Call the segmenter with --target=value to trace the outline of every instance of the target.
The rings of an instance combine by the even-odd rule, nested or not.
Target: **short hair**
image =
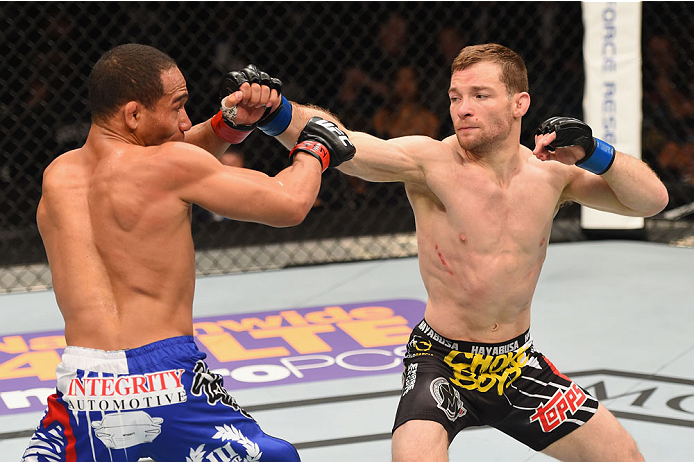
[[[169,56],[153,47],[137,44],[123,44],[108,51],[97,61],[88,78],[88,89],[91,111],[92,123],[103,123],[116,113],[118,108],[130,101],[137,101],[143,104],[147,109],[153,109],[164,93],[161,73],[176,66],[175,61]]]
[[[500,80],[505,86],[509,96],[519,92],[528,92],[529,90],[527,69],[523,60],[516,52],[502,45],[491,43],[486,44],[474,45],[463,48],[453,62],[451,68],[451,74],[464,69],[481,62],[491,62],[499,65],[501,69]]]

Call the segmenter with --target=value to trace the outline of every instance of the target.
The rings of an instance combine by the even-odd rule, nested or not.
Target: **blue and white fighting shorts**
[[[148,456],[158,462],[247,462],[300,461],[298,453],[290,443],[265,434],[253,418],[241,408],[223,386],[223,376],[211,372],[203,360],[207,356],[198,350],[191,335],[162,340],[139,348],[119,351],[106,351],[67,346],[57,369],[57,393],[48,397],[48,408],[23,457],[23,462],[103,462],[133,462]]]

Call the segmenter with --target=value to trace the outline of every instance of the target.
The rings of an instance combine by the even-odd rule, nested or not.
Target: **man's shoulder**
[[[79,148],[73,150],[67,151],[59,155],[51,161],[44,171],[44,177],[59,174],[65,170],[77,167],[82,164],[82,160],[84,156],[83,148]]]
[[[159,184],[168,188],[174,184],[188,184],[208,175],[216,170],[221,165],[218,159],[211,153],[195,145],[189,143],[177,141],[170,141],[160,145],[141,148],[145,152],[131,167],[139,170],[143,170],[145,175],[151,178],[152,184]]]
[[[460,145],[456,136],[454,135],[450,135],[441,140],[442,144],[446,146],[446,148],[453,150],[460,149]]]
[[[409,153],[431,159],[432,157],[431,153],[448,152],[453,152],[456,146],[449,141],[450,137],[443,140],[439,140],[423,135],[409,135],[403,137],[390,139],[389,142],[395,142],[401,144]],[[455,141],[455,137],[452,137]]]
[[[455,136],[451,135],[441,140],[437,140],[432,138],[425,138],[430,141],[421,147],[425,148],[420,151],[424,161],[428,164],[442,162],[449,163],[451,159],[459,155],[461,149]]]
[[[159,145],[149,146],[134,146],[128,149],[127,162],[129,165],[125,168],[141,168],[147,165],[160,169],[166,169],[167,166],[172,167],[181,167],[186,168],[202,162],[208,158],[214,159],[214,156],[200,147],[185,142],[175,141],[169,141]]]
[[[567,165],[557,161],[549,160],[544,161],[537,158],[529,149],[525,148],[523,152],[525,156],[525,164],[526,168],[524,168],[525,176],[527,182],[539,184],[551,185],[559,191],[563,190],[569,182],[575,170],[572,165]]]
[[[168,141],[160,145],[147,147],[147,149],[151,149],[152,154],[161,154],[168,157],[205,155],[212,156],[209,152],[197,146],[187,142],[181,141]]]

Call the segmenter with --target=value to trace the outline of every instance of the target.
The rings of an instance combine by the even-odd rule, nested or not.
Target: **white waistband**
[[[67,346],[63,352],[61,364],[58,367],[70,370],[78,369],[99,372],[103,372],[117,374],[128,374],[129,370],[126,355],[124,350],[110,351],[99,350],[81,347]]]

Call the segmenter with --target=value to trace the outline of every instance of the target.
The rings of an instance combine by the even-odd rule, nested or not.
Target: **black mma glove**
[[[297,152],[305,152],[315,157],[321,164],[323,172],[329,167],[336,167],[342,163],[348,161],[354,157],[356,149],[344,132],[338,128],[336,124],[318,117],[312,117],[307,123],[302,131],[296,144],[289,154],[292,161]]]
[[[579,167],[597,174],[604,174],[611,166],[614,160],[615,154],[615,150],[613,146],[599,139],[593,137],[591,128],[582,121],[574,118],[566,117],[552,117],[543,122],[536,131],[536,135],[540,135],[549,133],[556,132],[556,139],[546,147],[553,152],[557,148],[577,145],[582,147],[585,153],[585,157],[574,164]]]
[[[240,71],[232,71],[227,73],[223,81],[220,93],[220,98],[225,98],[226,96],[239,90],[242,84],[246,82],[251,84],[256,83],[267,86],[281,94],[282,88],[282,83],[279,79],[271,77],[266,73],[260,70],[254,64],[250,64]],[[249,125],[236,125],[233,121],[224,116],[224,121],[230,126],[238,130],[252,131],[257,126],[262,126],[270,124],[282,111],[285,105],[290,105],[284,96],[279,106],[275,110],[271,112],[271,108],[266,108],[265,112],[261,118],[253,124]],[[291,121],[291,113],[288,120]]]
[[[261,118],[255,123],[248,125],[237,125],[234,121],[236,114],[236,107],[226,107],[225,100],[228,95],[237,91],[244,82],[255,83],[267,86],[281,93],[282,83],[279,79],[273,78],[266,73],[260,70],[252,63],[240,71],[228,72],[224,79],[220,93],[222,99],[221,109],[211,120],[213,130],[222,139],[233,144],[237,144],[243,141],[257,125],[264,133],[274,136],[283,133],[291,122],[292,114],[292,106],[282,94],[280,103],[276,109],[271,112],[271,108],[267,108]]]

